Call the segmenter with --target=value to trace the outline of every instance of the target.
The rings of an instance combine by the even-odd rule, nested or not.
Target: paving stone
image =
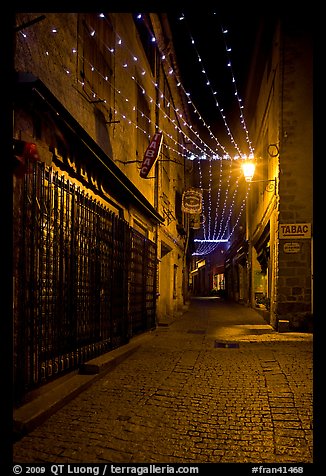
[[[107,372],[13,445],[13,459],[15,463],[47,462],[184,463],[256,463],[313,463],[312,419],[313,415],[312,356],[312,334],[276,333],[254,310],[238,305],[217,301],[194,300],[182,317],[167,327],[160,327],[132,353]],[[237,343],[236,347],[215,347],[215,341]],[[255,326],[265,331],[255,333]]]

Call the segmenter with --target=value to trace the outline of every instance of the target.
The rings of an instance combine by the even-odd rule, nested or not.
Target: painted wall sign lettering
[[[283,249],[285,253],[299,253],[301,249],[300,243],[296,242],[286,242],[288,243],[284,243]]]
[[[297,223],[295,224],[280,224],[279,227],[279,238],[281,239],[298,238],[311,238],[311,224],[309,223]]]

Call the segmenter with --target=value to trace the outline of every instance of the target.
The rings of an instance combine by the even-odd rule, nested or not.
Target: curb
[[[181,318],[188,310],[190,305],[190,301],[189,301],[184,304],[183,303],[182,309],[173,314],[172,316],[168,317],[161,317],[161,318],[157,320],[157,327],[168,327]]]
[[[118,348],[84,363],[79,370],[59,378],[55,381],[45,385],[39,389],[39,395],[35,396],[32,400],[13,411],[13,435],[14,441],[18,440],[41,424],[48,418],[86,389],[93,383],[118,365],[133,353],[138,350],[141,345],[156,335],[150,330],[149,332],[133,337],[130,342]]]

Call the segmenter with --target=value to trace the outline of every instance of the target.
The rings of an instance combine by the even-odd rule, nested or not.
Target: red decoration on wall
[[[26,174],[32,171],[31,165],[35,162],[41,160],[35,143],[26,142],[22,141],[15,141],[14,146],[14,152],[15,166],[14,171],[15,175],[21,177]]]
[[[34,162],[40,160],[39,154],[38,153],[37,148],[35,143],[32,143],[26,142],[24,147],[23,154],[24,159],[30,161],[30,162]]]

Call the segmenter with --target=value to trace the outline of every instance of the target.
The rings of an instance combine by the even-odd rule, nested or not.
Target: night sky
[[[173,37],[173,42],[183,87],[189,93],[193,104],[189,106],[193,123],[201,139],[220,156],[224,153],[209,135],[209,129],[232,157],[240,153],[232,144],[222,114],[222,110],[231,133],[243,153],[250,153],[240,116],[239,97],[244,108],[242,111],[247,122],[245,104],[245,92],[252,56],[259,27],[264,18],[258,15],[249,15],[247,11],[237,9],[231,4],[222,11],[216,10],[182,10],[178,13],[167,13]],[[242,175],[237,168],[232,169],[232,179],[228,180],[230,172],[230,161],[223,161],[221,169],[219,160],[211,164],[204,160],[201,164],[201,174],[195,173],[196,180],[201,180],[195,185],[203,189],[203,215],[205,219],[205,232],[209,238],[218,236],[225,238],[230,231],[226,224],[232,212],[231,201],[236,197],[240,204],[243,197],[237,188],[237,183],[233,178]],[[193,112],[194,105],[204,120],[205,124]],[[196,231],[196,237],[203,238],[203,229]],[[200,167],[197,160],[193,168]],[[237,216],[229,222],[235,224]],[[205,248],[196,250],[205,253]]]
[[[228,10],[225,6],[223,12],[217,9],[189,11],[184,9],[179,12],[168,13],[169,21],[173,36],[174,46],[181,75],[181,81],[186,91],[190,93],[191,100],[207,124],[211,126],[214,133],[223,144],[227,145],[229,141],[226,137],[227,132],[219,109],[223,109],[228,125],[235,124],[235,128],[241,129],[240,122],[240,112],[236,92],[244,105],[245,88],[252,54],[259,25],[262,20],[262,16],[255,14],[249,14],[248,10],[240,10],[230,5]],[[223,34],[222,30],[228,30],[227,34]],[[184,14],[184,19],[180,20],[181,15]],[[230,52],[226,52],[228,48],[232,48]],[[215,106],[217,99],[219,107]],[[231,62],[231,68],[227,65]]]

